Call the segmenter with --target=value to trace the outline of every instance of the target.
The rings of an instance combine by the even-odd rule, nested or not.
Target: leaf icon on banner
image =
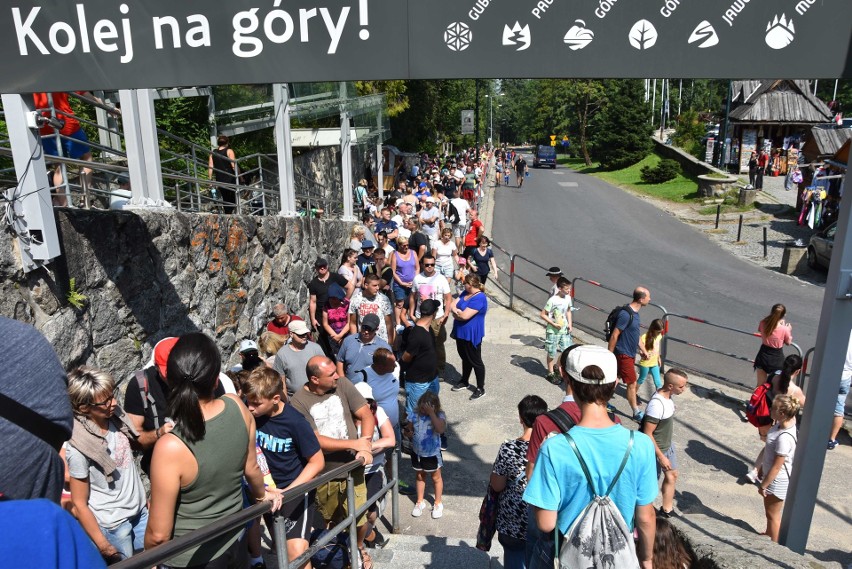
[[[656,43],[658,36],[657,30],[650,21],[643,19],[634,24],[629,33],[629,40],[631,45],[638,50],[644,50],[650,48]]]

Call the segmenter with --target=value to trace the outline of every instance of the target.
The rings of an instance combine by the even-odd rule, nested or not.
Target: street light
[[[493,96],[487,93],[484,97],[489,98],[489,144],[493,145]],[[503,93],[499,93],[495,96],[503,96]]]

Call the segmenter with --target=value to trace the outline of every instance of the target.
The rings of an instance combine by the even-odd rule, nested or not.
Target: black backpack
[[[460,223],[461,219],[460,215],[457,208],[450,201],[448,209],[447,221],[452,224],[455,225]]]
[[[622,310],[626,310],[629,314],[629,320],[626,327],[628,327],[632,324],[633,316],[633,312],[629,307],[629,305],[623,305],[613,309],[609,314],[604,325],[604,338],[607,342],[611,339],[612,334],[616,327],[617,320]]]

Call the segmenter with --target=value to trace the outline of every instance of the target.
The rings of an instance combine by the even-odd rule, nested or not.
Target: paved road
[[[670,312],[689,315],[743,330],[753,331],[775,302],[786,304],[795,342],[806,350],[814,345],[824,289],[763,269],[731,255],[697,231],[637,196],[614,187],[594,177],[580,174],[561,166],[555,170],[533,170],[522,189],[502,186],[496,190],[492,236],[505,249],[525,256],[546,266],[558,265],[572,278],[581,276],[618,290],[630,291],[639,283],[650,287],[653,302],[662,305]],[[760,339],[692,323],[682,319],[673,319],[669,335],[745,358],[754,358]],[[670,341],[668,361],[710,372],[740,383],[753,386],[751,363],[721,356]],[[576,298],[605,310],[599,313],[585,306],[575,316],[580,326],[599,333],[609,310],[627,299],[581,281],[576,288]],[[549,284],[539,268],[518,259],[515,271],[542,287]],[[519,281],[515,290],[542,307],[545,294]],[[641,313],[644,326],[661,312],[651,307]],[[508,269],[507,258],[497,250],[499,265]]]
[[[521,434],[515,405],[526,394],[539,394],[552,407],[560,402],[564,392],[544,380],[543,326],[501,306],[502,295],[496,291],[489,298],[483,356],[487,370],[485,399],[469,402],[469,392],[451,392],[449,383],[442,382],[440,398],[448,419],[450,439],[449,450],[444,453],[444,518],[435,521],[427,514],[417,519],[410,515],[414,499],[402,496],[400,511],[400,528],[403,534],[428,536],[419,553],[432,552],[432,559],[420,567],[462,567],[452,556],[456,537],[469,549],[475,545],[479,509],[493,461],[502,442]],[[742,409],[738,402],[729,398],[713,383],[692,375],[688,391],[676,399],[674,437],[681,476],[677,486],[676,507],[683,523],[693,525],[692,514],[702,514],[743,528],[752,535],[765,529],[762,501],[754,486],[744,483],[748,463],[757,455],[761,447],[755,427],[741,421]],[[848,499],[848,474],[852,458],[852,448],[844,431],[841,446],[828,453],[806,551],[829,569],[844,569],[852,562],[848,537],[852,523],[852,507]],[[623,391],[620,387],[613,401],[626,427],[635,429],[638,425],[629,418]],[[456,381],[460,363],[452,340],[448,340],[448,382]],[[401,477],[411,483],[413,475],[407,455],[401,462]],[[410,567],[398,561],[392,545],[393,559],[381,567]],[[485,564],[467,559],[463,567],[481,569]],[[490,556],[499,558],[502,550],[495,539]],[[736,541],[748,549],[748,545],[727,534],[719,536],[723,541]],[[640,391],[644,401],[651,395],[648,384]],[[431,482],[427,487],[428,500],[432,497]],[[502,567],[498,562],[492,562],[489,567]],[[388,561],[387,555],[380,555],[381,561]]]

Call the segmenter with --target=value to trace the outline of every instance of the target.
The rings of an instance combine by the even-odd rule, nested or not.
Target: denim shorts
[[[843,417],[845,413],[845,403],[850,390],[850,384],[852,384],[852,378],[841,379],[840,389],[834,412],[834,416],[838,417]]]
[[[148,511],[147,507],[143,507],[141,511],[136,515],[124,521],[114,528],[108,530],[101,527],[101,531],[110,543],[126,558],[130,557],[135,553],[144,550],[144,535],[146,530],[148,519]]]

